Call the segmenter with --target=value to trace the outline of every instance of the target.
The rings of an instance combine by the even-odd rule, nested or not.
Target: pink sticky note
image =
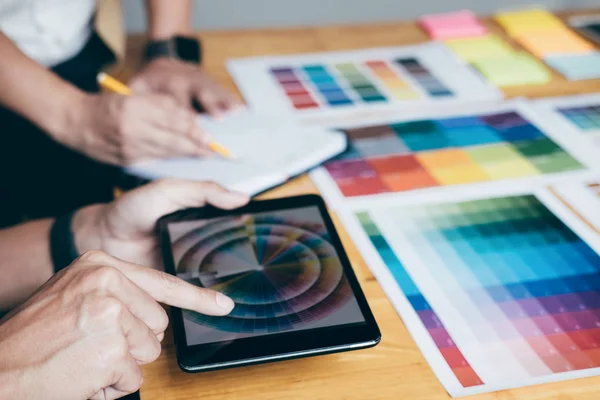
[[[447,39],[470,37],[483,35],[488,32],[485,26],[482,25],[475,14],[468,10],[454,12],[441,14],[425,15],[419,18],[419,23],[432,39],[442,40]]]

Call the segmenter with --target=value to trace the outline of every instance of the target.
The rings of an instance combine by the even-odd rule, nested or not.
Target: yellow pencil
[[[130,88],[123,83],[105,73],[101,72],[97,75],[97,80],[100,86],[105,89],[122,95],[130,95],[132,92]],[[229,150],[222,145],[216,142],[211,141],[208,146],[210,150],[220,155],[225,158],[234,159],[235,157]]]

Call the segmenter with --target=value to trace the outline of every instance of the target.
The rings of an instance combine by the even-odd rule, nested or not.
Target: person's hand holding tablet
[[[169,318],[158,302],[188,309],[207,315],[219,316],[228,314],[235,305],[230,298],[213,291],[196,287],[168,274],[123,261],[98,251],[92,251],[83,255],[70,266],[54,276],[25,303],[9,315],[0,326],[0,399],[115,399],[138,390],[143,380],[140,366],[153,361],[160,355],[162,341]]]
[[[185,208],[200,207],[209,204],[222,209],[232,209],[243,206],[250,199],[245,195],[229,191],[214,183],[170,179],[154,182],[124,194],[112,203],[95,205],[81,209],[75,214],[72,226],[77,247],[80,253],[93,249],[100,249],[112,255],[128,261],[157,268],[161,266],[161,256],[155,229],[156,222],[160,217]]]

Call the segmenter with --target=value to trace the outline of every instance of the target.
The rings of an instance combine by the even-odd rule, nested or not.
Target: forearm
[[[46,219],[27,223],[10,228],[0,230],[0,273],[2,277],[0,281],[0,311],[5,311],[17,305],[23,301],[52,276],[53,270],[49,249],[49,232],[53,220]]]
[[[3,278],[0,282],[0,312],[8,310],[21,303],[49,279],[54,274],[54,268],[50,252],[50,230],[54,221],[53,219],[45,219],[26,223],[13,227],[0,230],[0,274]],[[104,205],[98,204],[79,209],[74,215],[71,226],[76,247],[80,254],[86,251],[102,249],[103,245],[99,234],[101,229],[99,221]]]
[[[76,117],[76,112],[73,108],[73,104],[79,104],[81,99],[84,95],[80,90],[63,80],[51,71],[35,62],[20,51],[7,36],[0,32],[0,105],[10,109],[37,125],[56,139],[61,137]]]
[[[174,1],[154,0],[146,0],[149,30],[149,36],[151,40],[156,40],[167,39],[173,36],[182,35],[188,35],[192,32],[191,25],[192,0],[178,0]]]

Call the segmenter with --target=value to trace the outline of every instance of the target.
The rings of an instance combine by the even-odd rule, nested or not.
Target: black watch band
[[[169,39],[148,42],[145,48],[144,55],[144,60],[148,62],[158,58],[172,58],[196,64],[201,64],[202,58],[202,47],[199,39],[179,36],[176,36]]]
[[[73,261],[79,257],[79,253],[76,247],[74,236],[71,227],[72,221],[75,211],[73,211],[57,218],[52,225],[50,232],[50,250],[55,274],[70,265]]]

